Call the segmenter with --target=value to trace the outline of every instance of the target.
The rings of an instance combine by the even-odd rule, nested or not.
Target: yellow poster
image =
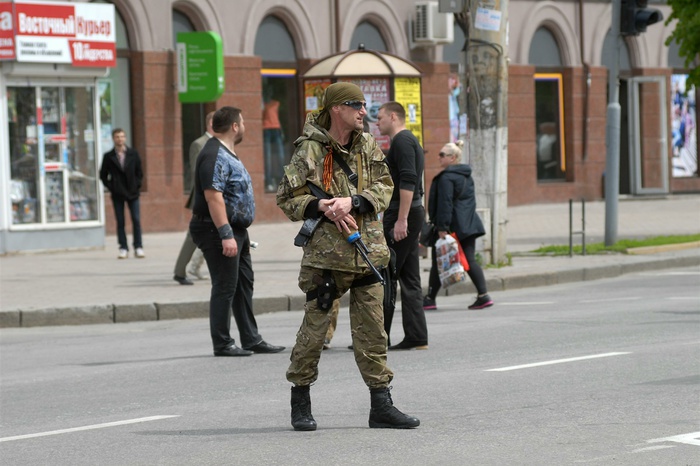
[[[305,113],[320,110],[321,101],[325,88],[331,84],[331,79],[314,79],[312,80],[305,80],[304,84],[305,96]]]
[[[421,92],[420,78],[398,77],[394,79],[395,96],[395,100],[404,106],[406,113],[406,128],[410,130],[416,137],[423,147],[422,119]]]

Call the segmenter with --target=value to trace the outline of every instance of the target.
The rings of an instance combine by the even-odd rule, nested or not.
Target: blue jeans
[[[127,236],[125,230],[125,203],[128,204],[133,228],[133,248],[142,248],[142,237],[140,221],[140,209],[139,198],[133,199],[129,199],[112,195],[112,200],[117,223],[117,231],[119,248],[128,250]]]
[[[254,277],[250,252],[250,243],[247,229],[234,229],[234,237],[238,246],[238,254],[234,257],[225,257],[217,228],[211,220],[191,220],[190,225],[190,233],[194,242],[202,251],[208,267],[212,285],[210,300],[210,330],[214,351],[220,351],[236,343],[229,333],[232,312],[239,331],[241,347],[249,348],[262,342],[254,315],[252,302]]]

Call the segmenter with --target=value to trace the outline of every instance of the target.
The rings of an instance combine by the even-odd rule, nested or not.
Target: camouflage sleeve
[[[365,186],[362,195],[370,201],[374,207],[375,212],[379,213],[386,210],[391,199],[394,186],[384,154],[374,138],[369,136],[365,143],[365,147],[369,160],[369,178],[365,180]]]
[[[316,198],[304,189],[308,180],[312,182],[316,179],[316,170],[317,161],[323,156],[320,144],[307,140],[300,143],[296,147],[289,164],[284,167],[284,175],[278,187],[276,198],[277,204],[289,219],[293,221],[299,221],[304,220],[304,212],[308,204]]]

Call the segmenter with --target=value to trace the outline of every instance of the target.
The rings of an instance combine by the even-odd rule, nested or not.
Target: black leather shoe
[[[249,356],[253,354],[253,352],[240,348],[235,345],[232,345],[220,351],[214,351],[214,356],[228,356],[232,357],[239,356]]]
[[[245,349],[255,353],[277,353],[282,351],[286,348],[283,346],[277,346],[271,345],[263,340],[258,344]]]
[[[185,277],[181,277],[176,275],[172,278],[176,281],[181,285],[192,285],[195,283]]]
[[[388,347],[389,350],[409,350],[413,349],[420,350],[428,350],[428,344],[423,342],[418,342],[408,341],[404,340],[398,344]]]

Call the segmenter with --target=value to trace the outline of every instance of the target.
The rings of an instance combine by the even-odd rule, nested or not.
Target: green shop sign
[[[223,49],[221,37],[215,32],[199,32],[177,33],[177,42],[178,87],[180,103],[195,103],[216,101],[223,94],[225,85],[224,80]]]

